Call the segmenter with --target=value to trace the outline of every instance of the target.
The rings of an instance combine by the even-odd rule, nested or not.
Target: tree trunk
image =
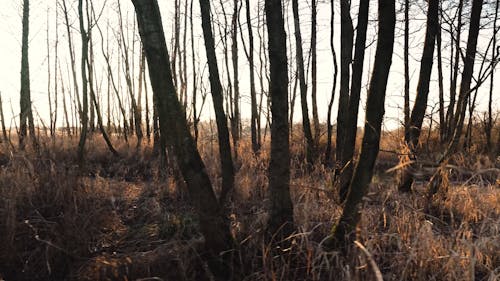
[[[493,125],[492,106],[493,99],[494,77],[495,68],[494,70],[496,55],[497,57],[496,42],[497,22],[498,18],[499,0],[496,0],[495,5],[495,15],[493,25],[493,37],[492,42],[493,44],[491,56],[491,68],[492,66],[491,72],[489,92],[488,109],[488,116],[486,122],[485,130],[486,144],[486,148],[489,153],[493,152],[494,148],[493,149],[492,132]]]
[[[181,118],[183,114],[182,106],[177,98],[170,67],[169,57],[166,45],[159,8],[156,0],[132,0],[136,9],[139,31],[146,55],[151,83],[159,115],[161,133],[165,138],[169,146],[173,147],[173,152],[176,156],[180,170],[186,182],[191,199],[199,217],[201,231],[205,238],[205,244],[207,251],[208,265],[218,279],[225,280],[230,279],[231,269],[230,264],[224,264],[224,260],[231,254],[227,253],[233,246],[228,222],[223,213],[223,209],[218,203],[204,165],[190,132],[185,118]]]
[[[78,147],[78,157],[80,165],[84,165],[84,159],[85,145],[87,136],[88,124],[88,87],[86,62],[88,59],[88,35],[84,25],[83,0],[79,0],[78,5],[79,25],[80,29],[82,44],[81,70],[82,84],[82,100],[81,123],[82,125]]]
[[[455,118],[454,114],[456,98],[457,83],[460,58],[461,49],[460,46],[461,41],[462,21],[463,0],[459,0],[458,13],[457,34],[457,38],[453,41],[455,41],[455,55],[454,62],[450,84],[450,102],[448,106],[447,114],[446,118],[447,120],[447,133],[446,140],[449,142],[455,129],[454,118]]]
[[[240,98],[239,87],[239,77],[238,52],[238,43],[237,39],[238,29],[238,23],[237,25],[239,15],[238,0],[234,0],[233,3],[234,4],[231,25],[232,25],[231,34],[231,39],[232,43],[231,48],[231,53],[233,69],[233,80],[234,92],[233,109],[234,115],[231,121],[231,125],[233,142],[234,157],[238,160],[238,145],[240,133],[240,115],[239,102]]]
[[[296,49],[296,59],[297,67],[300,83],[301,108],[302,114],[302,123],[303,133],[306,140],[306,159],[308,164],[312,166],[314,163],[316,156],[316,149],[312,134],[310,122],[308,114],[307,91],[307,87],[305,75],[303,53],[299,14],[298,0],[292,0],[292,6],[294,18],[295,37]]]
[[[355,238],[355,228],[360,219],[360,208],[362,200],[367,191],[373,175],[373,170],[378,153],[381,133],[381,128],[384,112],[384,103],[389,72],[392,60],[392,56],[394,41],[395,17],[395,0],[378,0],[379,21],[378,40],[375,57],[374,66],[368,92],[368,96],[366,106],[366,115],[363,139],[359,160],[356,166],[350,187],[351,192],[349,192],[342,215],[336,227],[332,230],[332,234],[322,242],[323,248],[328,251],[335,249],[345,249]]]
[[[437,55],[438,71],[439,95],[439,122],[440,143],[444,143],[446,135],[446,119],[445,114],[444,95],[443,74],[442,57],[442,53],[441,49],[442,45],[442,23],[441,25],[442,19],[442,6],[440,2],[439,7],[439,17],[436,38]]]
[[[316,149],[319,145],[321,131],[319,122],[317,102],[317,0],[312,0],[311,5],[311,79],[312,87],[311,92],[312,96],[312,110],[314,129],[314,140]]]
[[[124,32],[122,20],[122,15],[120,2],[118,1],[118,5],[119,23],[120,29],[121,39],[125,70],[125,77],[131,105],[132,109],[132,114],[131,118],[135,121],[130,126],[135,128],[135,132],[137,139],[137,147],[141,147],[140,146],[143,136],[141,122],[142,118],[141,117],[141,113],[137,105],[134,93],[134,88],[132,83],[130,61],[129,63],[128,49],[125,37],[124,36]]]
[[[350,75],[350,67],[352,60],[353,36],[354,31],[353,30],[352,21],[350,13],[350,0],[340,0],[341,10],[341,51],[340,58],[341,56],[340,75],[340,88],[337,120],[336,161],[335,176],[340,175],[343,168],[344,159],[342,155],[343,151],[342,147],[345,140],[347,118],[349,103]]]
[[[28,50],[29,38],[29,0],[24,0],[23,3],[22,37],[22,47],[21,70],[21,79],[20,102],[20,120],[19,143],[19,148],[24,151],[25,145],[25,139],[29,126],[29,133],[33,141],[33,143],[36,147],[36,137],[35,133],[31,101],[30,79],[29,62]]]
[[[430,0],[428,5],[426,34],[422,56],[419,78],[416,97],[410,118],[409,129],[405,135],[405,142],[410,151],[410,160],[414,159],[421,131],[422,125],[426,110],[429,91],[429,87],[433,63],[435,44],[438,27],[438,20],[439,0]],[[399,190],[405,192],[410,192],[413,182],[413,178],[407,166],[401,172],[401,176],[399,180]]]
[[[407,134],[409,129],[410,117],[410,89],[409,66],[409,16],[410,2],[409,0],[405,0],[404,15],[405,15],[404,36],[404,75],[405,79],[404,90],[404,133]]]
[[[212,98],[214,106],[218,131],[219,151],[221,160],[222,174],[222,189],[219,200],[223,204],[227,196],[234,188],[234,170],[231,153],[231,148],[229,140],[229,134],[226,117],[223,106],[222,84],[221,85],[215,49],[215,44],[211,26],[210,5],[210,1],[206,0],[200,0],[200,4],[202,20],[202,26],[205,43],[205,49],[207,57],[209,70],[209,77],[211,88]]]
[[[247,25],[249,40],[249,54],[248,61],[249,59],[250,77],[250,83],[251,105],[251,134],[252,148],[254,153],[257,153],[260,149],[260,144],[258,140],[257,131],[258,117],[257,106],[257,102],[255,82],[255,76],[254,53],[254,40],[252,26],[251,22],[250,5],[250,0],[246,0],[246,15]]]
[[[270,236],[280,232],[280,236],[286,237],[293,232],[294,228],[293,217],[293,207],[290,195],[289,185],[290,181],[290,163],[288,113],[288,71],[286,47],[286,36],[282,11],[281,0],[265,0],[266,19],[268,34],[268,46],[270,66],[270,89],[272,118],[271,131],[271,158],[269,166],[269,190],[271,203],[270,218],[268,224]]]
[[[454,130],[453,135],[449,143],[447,150],[443,159],[454,153],[458,146],[462,133],[467,105],[467,101],[469,98],[471,93],[470,88],[473,72],[480,24],[481,13],[483,1],[481,0],[473,0],[471,14],[470,25],[468,33],[468,38],[464,64],[463,68],[461,84],[460,85],[459,97],[457,101],[457,107],[453,117],[452,127]]]
[[[352,177],[354,166],[354,153],[356,144],[357,126],[359,106],[360,96],[361,90],[366,38],[366,34],[368,22],[369,8],[369,1],[361,1],[359,7],[357,31],[356,36],[354,60],[352,70],[351,92],[349,96],[348,107],[346,114],[345,132],[343,142],[341,147],[337,148],[343,151],[341,153],[342,157],[341,162],[342,171],[340,175],[340,183],[339,196],[342,202],[344,201],[348,192],[350,181]]]
[[[334,45],[334,21],[335,17],[334,6],[334,0],[331,0],[331,4],[330,6],[331,10],[330,31],[330,48],[332,53],[334,69],[333,84],[330,100],[328,107],[327,120],[327,144],[325,152],[325,159],[324,161],[327,166],[331,166],[332,142],[333,126],[331,122],[331,117],[337,84],[338,66],[337,61],[337,57]]]
[[[1,125],[3,140],[6,142],[10,142],[10,140],[7,134],[5,123],[5,120],[3,110],[3,104],[1,92],[0,93],[0,111]]]

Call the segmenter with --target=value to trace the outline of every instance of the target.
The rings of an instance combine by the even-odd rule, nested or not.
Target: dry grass
[[[90,139],[86,166],[82,171],[76,164],[76,139],[60,138],[54,143],[45,141],[40,153],[28,152],[12,152],[5,145],[0,151],[0,236],[4,242],[0,244],[0,276],[8,280],[138,280],[155,277],[147,280],[211,280],[206,265],[197,253],[203,242],[197,227],[197,219],[175,174],[169,173],[167,179],[160,171],[160,163],[149,144],[137,151],[134,144],[128,145],[119,140],[114,140],[122,157],[113,157],[98,137]],[[340,215],[341,209],[334,196],[329,196],[331,170],[319,164],[309,172],[303,165],[304,156],[298,141],[292,141],[292,196],[295,206],[296,234],[289,238],[289,248],[277,250],[264,243],[263,231],[267,218],[267,183],[268,143],[259,156],[252,156],[250,143],[244,141],[240,144],[236,186],[230,210],[233,234],[241,246],[240,257],[247,280],[375,280],[375,271],[379,269],[385,280],[500,280],[500,189],[497,182],[498,174],[464,175],[452,171],[449,176],[448,188],[445,195],[430,203],[425,198],[425,182],[419,182],[415,194],[398,194],[392,176],[384,173],[385,169],[398,162],[397,155],[382,152],[377,165],[378,170],[364,202],[362,221],[358,228],[359,242],[365,249],[354,247],[346,258],[336,252],[325,253],[318,247]],[[218,153],[216,141],[207,133],[200,138],[200,149],[216,190],[220,189]],[[470,171],[486,168],[499,168],[500,164],[480,155],[457,155],[452,163]],[[397,149],[399,139],[387,134],[382,141],[382,147],[387,150]]]

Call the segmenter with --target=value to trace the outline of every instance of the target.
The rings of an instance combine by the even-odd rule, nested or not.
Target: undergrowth
[[[11,151],[9,146],[1,146],[0,158],[0,279],[11,280],[210,280],[212,276],[199,253],[203,244],[194,210],[190,207],[185,185],[170,164],[167,174],[152,145],[145,143],[138,149],[119,140],[114,140],[121,157],[110,154],[97,136],[90,140],[84,168],[77,165],[75,138],[62,137],[53,142],[47,139],[38,152]],[[357,230],[359,247],[353,247],[347,257],[337,252],[324,253],[319,245],[339,217],[342,210],[331,187],[332,169],[319,164],[309,170],[303,163],[304,154],[297,143],[292,148],[292,169],[291,190],[294,203],[297,232],[287,239],[288,248],[274,249],[262,239],[267,219],[267,165],[269,158],[267,142],[259,155],[252,155],[250,142],[242,141],[239,148],[235,191],[228,209],[233,234],[240,247],[239,255],[245,280],[375,280],[375,273],[379,270],[385,280],[500,280],[500,189],[497,181],[499,162],[482,155],[458,155],[451,161],[464,170],[491,169],[492,173],[468,174],[450,171],[446,193],[430,202],[425,197],[426,180],[417,182],[414,194],[398,194],[392,174],[383,172],[398,162],[397,155],[381,153],[377,165],[378,169],[364,202],[362,220]],[[216,144],[212,138],[203,138],[199,146],[216,192],[220,190],[220,169]]]

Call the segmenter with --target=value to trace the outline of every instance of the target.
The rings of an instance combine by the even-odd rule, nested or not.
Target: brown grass
[[[40,152],[13,152],[4,145],[0,151],[0,238],[0,276],[8,280],[136,280],[158,277],[144,280],[210,280],[211,275],[198,253],[203,241],[197,226],[197,219],[176,173],[161,174],[160,163],[151,146],[145,143],[140,151],[118,139],[114,141],[122,157],[116,158],[109,153],[100,138],[96,136],[89,141],[86,168],[78,168],[76,158],[76,139],[60,138],[54,143],[45,141]],[[366,250],[354,247],[346,258],[337,252],[325,253],[318,246],[340,215],[341,209],[331,191],[331,169],[318,165],[308,172],[303,164],[304,156],[299,141],[294,139],[292,149],[292,196],[295,206],[296,234],[288,238],[290,247],[278,253],[263,241],[263,232],[267,218],[267,166],[269,155],[267,142],[259,156],[251,155],[251,145],[245,140],[240,144],[236,187],[230,209],[233,234],[241,246],[240,257],[247,280],[375,280],[374,272],[378,267],[385,280],[500,280],[500,189],[497,182],[498,174],[465,175],[450,171],[447,194],[430,203],[425,198],[425,182],[418,182],[415,194],[398,194],[392,175],[384,173],[385,169],[398,163],[397,155],[386,152],[380,155],[377,172],[364,203],[362,220],[358,228],[359,242]],[[206,132],[200,140],[199,146],[215,189],[220,190],[220,179],[217,144]],[[500,168],[498,163],[478,154],[470,155],[462,154],[455,157],[451,163],[469,171],[487,168]],[[400,140],[392,135],[385,135],[382,144],[383,150],[398,150]]]

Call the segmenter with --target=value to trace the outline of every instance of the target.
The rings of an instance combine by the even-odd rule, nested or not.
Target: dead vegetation
[[[14,152],[2,145],[0,156],[0,236],[4,242],[0,244],[0,276],[7,280],[211,280],[212,276],[199,254],[204,239],[199,232],[195,213],[187,203],[187,195],[172,169],[166,174],[160,172],[160,163],[151,146],[146,144],[139,150],[115,139],[121,157],[117,158],[107,151],[105,144],[96,136],[90,140],[86,167],[78,168],[76,154],[76,139],[60,138],[54,143],[46,141],[39,152]],[[398,163],[397,154],[381,152],[377,166],[378,170],[364,201],[362,221],[358,228],[359,242],[346,259],[339,252],[324,253],[319,245],[341,213],[337,198],[330,195],[332,170],[319,164],[309,172],[304,165],[304,155],[297,144],[292,147],[292,195],[298,232],[289,238],[290,248],[280,249],[279,255],[264,242],[263,231],[267,218],[267,165],[269,157],[266,146],[258,157],[251,154],[251,143],[241,141],[235,191],[229,209],[232,231],[241,248],[238,254],[247,280],[378,280],[377,271],[386,280],[500,280],[500,190],[498,180],[499,161],[480,154],[458,154],[448,163],[446,189],[430,201],[426,197],[426,177],[421,178],[413,194],[398,194],[392,175],[384,172]],[[205,137],[199,146],[216,191],[220,190],[217,144]],[[381,148],[389,150],[391,140],[387,136]]]

